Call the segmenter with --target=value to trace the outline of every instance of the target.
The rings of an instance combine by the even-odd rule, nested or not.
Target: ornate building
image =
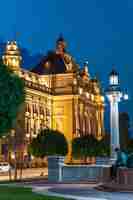
[[[25,105],[25,112],[23,120],[24,128],[23,132],[28,139],[29,140],[37,135],[40,129],[48,128],[57,129],[63,133],[67,139],[70,149],[69,154],[71,151],[71,142],[73,138],[82,135],[94,134],[96,138],[101,139],[104,133],[104,126],[103,122],[104,114],[104,98],[101,93],[99,81],[95,78],[91,78],[88,70],[88,66],[86,62],[81,70],[73,58],[66,50],[66,43],[63,37],[59,37],[59,38],[56,42],[56,47],[54,51],[50,51],[40,62],[37,66],[34,67],[31,71],[21,68],[22,59],[20,50],[17,45],[15,41],[8,42],[6,46],[4,55],[3,56],[3,62],[7,65],[25,81],[26,100]]]

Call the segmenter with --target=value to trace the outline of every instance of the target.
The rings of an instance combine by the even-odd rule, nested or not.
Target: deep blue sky
[[[103,85],[108,78],[107,76],[111,69],[113,63],[116,65],[116,69],[120,72],[120,76],[122,87],[127,87],[129,92],[130,100],[122,108],[122,110],[128,110],[133,118],[133,87],[132,83],[133,75],[133,0],[0,0],[0,38],[5,41],[14,38],[16,32],[20,33],[18,41],[21,46],[30,50],[32,54],[40,53],[44,53],[49,49],[54,48],[56,37],[62,32],[68,43],[68,50],[76,59],[78,63],[82,64],[85,60],[89,60],[89,70],[91,74],[98,73],[102,81]]]

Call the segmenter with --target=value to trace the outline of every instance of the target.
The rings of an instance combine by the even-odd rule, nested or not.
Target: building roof
[[[114,69],[113,68],[109,75],[110,76],[118,76],[119,75],[117,71]]]
[[[67,44],[62,35],[60,35],[56,41],[56,47],[54,51],[49,51],[46,56],[43,57],[43,58],[38,65],[34,67],[31,71],[35,73],[37,73],[41,75],[54,74],[60,74],[68,72],[73,72],[77,71],[79,67],[78,66],[72,56],[68,53],[67,54],[66,48]]]
[[[55,54],[57,53],[53,51],[49,51],[51,52],[48,52],[46,56],[44,56],[40,63],[34,68],[31,71],[41,75],[54,74],[58,74],[67,72],[66,71],[66,66],[62,57],[60,54]]]

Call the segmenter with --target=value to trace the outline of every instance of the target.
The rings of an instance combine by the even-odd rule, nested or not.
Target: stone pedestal
[[[64,164],[64,157],[62,156],[48,156],[48,181],[53,182],[61,182],[62,180],[62,168]]]
[[[88,181],[105,182],[109,181],[110,179],[110,165],[97,165],[93,164],[95,165],[65,165],[62,169],[62,181],[65,182],[73,182]]]
[[[110,158],[108,157],[96,157],[96,164],[101,165],[111,164],[110,163]]]
[[[125,185],[132,185],[133,187],[133,169],[131,168],[132,169],[121,167],[119,169],[118,167],[117,176],[117,180],[118,184]]]

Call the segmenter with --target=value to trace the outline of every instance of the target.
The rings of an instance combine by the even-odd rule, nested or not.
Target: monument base
[[[115,158],[110,158],[109,163],[110,165],[114,165],[115,164],[117,159]]]

